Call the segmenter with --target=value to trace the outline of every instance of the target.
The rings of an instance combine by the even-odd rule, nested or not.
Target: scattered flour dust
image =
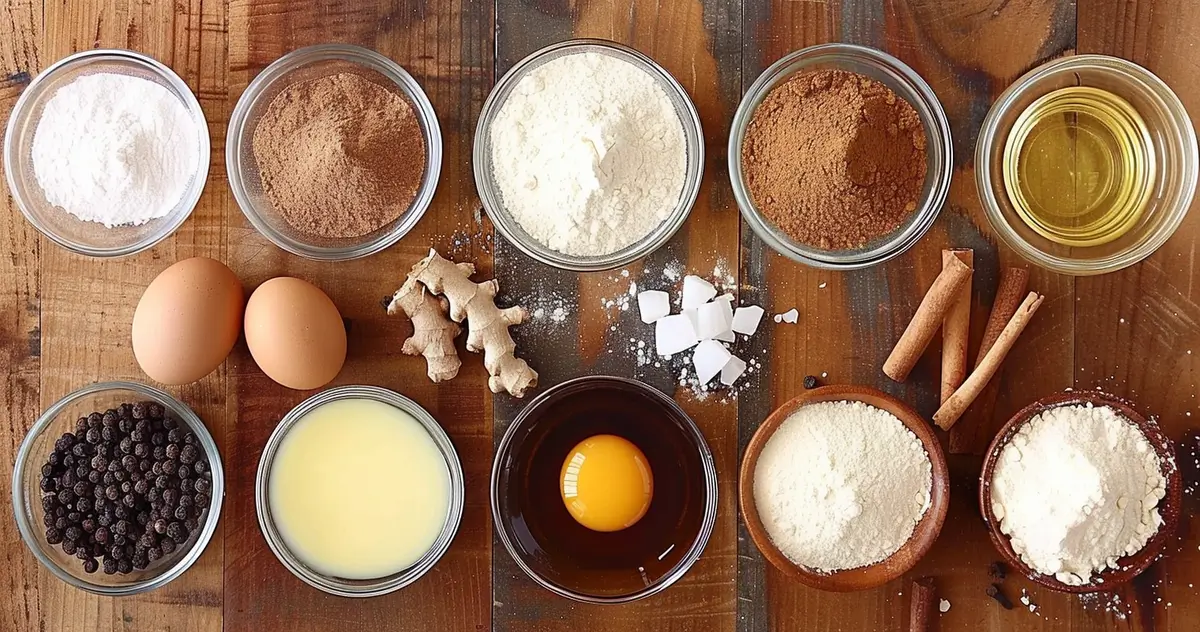
[[[932,481],[931,462],[918,438],[894,415],[862,402],[820,402],[803,406],[785,420],[764,447],[754,473],[754,499],[768,534],[784,554],[797,563],[814,570],[831,571],[856,568],[878,562],[893,554],[908,540],[930,504]]]
[[[993,510],[1004,533],[1010,536],[1014,551],[1034,569],[1070,585],[1090,584],[1096,572],[1115,567],[1120,557],[1138,552],[1163,524],[1157,505],[1166,493],[1159,457],[1136,426],[1109,406],[1075,405],[1058,406],[1039,414],[1017,432],[1001,450],[993,478]]]

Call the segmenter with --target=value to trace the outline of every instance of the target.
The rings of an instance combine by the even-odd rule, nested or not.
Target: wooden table
[[[33,74],[71,52],[92,47],[124,47],[150,54],[174,68],[195,91],[208,116],[213,150],[208,188],[193,216],[173,237],[140,256],[106,262],[70,255],[37,234],[9,200],[0,221],[1,356],[6,370],[0,396],[0,471],[9,471],[20,439],[42,409],[69,391],[97,379],[143,379],[129,348],[129,320],[142,289],[163,268],[181,258],[203,254],[228,262],[250,288],[278,274],[299,275],[326,289],[350,322],[350,359],[336,383],[372,383],[402,391],[427,407],[453,436],[466,470],[467,505],[461,530],[446,557],[419,583],[386,597],[360,601],[325,596],[291,576],[266,548],[254,514],[253,479],[262,444],[281,415],[309,394],[281,388],[261,374],[241,344],[222,368],[194,385],[172,389],[204,418],[220,445],[229,480],[220,529],[197,566],[164,589],[134,598],[101,598],[70,588],[39,567],[20,541],[7,501],[0,504],[0,630],[563,630],[905,630],[912,577],[931,575],[953,608],[937,618],[940,630],[1200,630],[1200,539],[1196,497],[1187,495],[1182,537],[1163,560],[1116,596],[1081,598],[1048,592],[1018,578],[1005,583],[1014,599],[1026,591],[1036,607],[1005,611],[984,595],[987,563],[996,558],[974,502],[980,452],[994,429],[1026,402],[1068,387],[1099,388],[1133,399],[1177,440],[1185,473],[1195,486],[1198,421],[1195,379],[1200,366],[1200,309],[1194,277],[1200,222],[1196,213],[1153,258],[1117,274],[1078,279],[1032,270],[1031,285],[1048,298],[988,395],[970,411],[950,463],[954,479],[950,513],[937,545],[906,579],[854,595],[824,593],[786,582],[764,563],[738,524],[734,488],[740,449],[771,409],[799,392],[804,375],[883,388],[932,415],[937,395],[935,350],[903,386],[888,381],[878,368],[940,266],[939,251],[950,244],[976,250],[975,310],[988,309],[1001,265],[1021,262],[994,239],[975,194],[972,153],[980,123],[994,97],[1024,71],[1050,58],[1079,51],[1119,55],[1148,66],[1176,90],[1192,113],[1200,112],[1200,5],[1186,0],[657,0],[206,1],[8,0],[0,9],[0,110],[7,113]],[[518,329],[519,350],[541,372],[543,387],[583,373],[630,374],[673,393],[707,434],[720,476],[720,516],[704,556],[680,583],[656,597],[623,607],[590,607],[554,597],[525,578],[493,536],[487,493],[492,447],[521,403],[488,394],[479,357],[467,356],[463,376],[437,388],[425,380],[423,361],[398,354],[409,325],[383,314],[379,304],[430,245],[499,277],[506,302],[562,301],[570,315],[563,324],[541,321]],[[704,185],[688,223],[667,247],[623,272],[573,275],[535,264],[493,237],[475,194],[470,158],[477,113],[497,76],[542,45],[576,36],[604,37],[630,44],[660,61],[691,93],[704,124],[708,153]],[[836,39],[879,47],[899,56],[927,79],[945,106],[954,133],[955,171],[950,199],[935,228],[912,251],[886,265],[855,273],[829,273],[796,265],[766,249],[738,219],[724,158],[729,122],[743,92],[763,68],[791,50]],[[378,50],[403,64],[423,84],[441,118],[446,150],[441,184],[430,212],[400,245],[366,260],[326,265],[289,256],[257,234],[242,217],[227,188],[223,158],[226,121],[243,88],[265,65],[298,46],[333,41],[353,42]],[[736,397],[696,397],[666,368],[639,365],[627,341],[647,334],[634,312],[602,306],[630,286],[664,287],[661,270],[675,262],[700,275],[722,267],[737,279],[742,301],[761,303],[772,313],[799,308],[799,325],[766,324],[754,343],[760,368]]]

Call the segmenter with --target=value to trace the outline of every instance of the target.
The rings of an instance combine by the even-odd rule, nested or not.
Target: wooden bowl
[[[1036,401],[1015,414],[998,433],[991,443],[986,454],[980,479],[979,492],[980,509],[988,527],[991,540],[1005,561],[1033,581],[1052,590],[1071,593],[1086,593],[1111,590],[1130,581],[1149,567],[1162,551],[1167,542],[1177,529],[1180,517],[1181,497],[1181,476],[1176,464],[1172,443],[1162,432],[1156,423],[1150,422],[1127,403],[1111,395],[1092,391],[1078,391],[1052,395]],[[1048,409],[1066,405],[1087,404],[1112,407],[1136,425],[1159,456],[1165,481],[1166,494],[1157,507],[1164,522],[1158,531],[1137,554],[1120,558],[1117,569],[1108,569],[1094,574],[1091,583],[1075,586],[1063,583],[1052,576],[1042,574],[1027,565],[1012,548],[1008,536],[1001,532],[999,523],[992,510],[992,481],[1000,451],[1020,428],[1038,414]]]
[[[906,404],[878,390],[862,386],[832,385],[807,391],[777,408],[761,425],[750,440],[741,466],[739,486],[739,502],[748,531],[755,544],[769,562],[787,577],[818,589],[841,592],[864,590],[885,584],[899,577],[914,566],[929,550],[940,532],[949,505],[949,475],[944,454],[928,422]],[[754,475],[758,460],[764,447],[784,420],[803,405],[831,401],[857,401],[885,410],[900,419],[920,440],[930,460],[932,481],[930,504],[908,541],[889,557],[877,563],[859,568],[832,572],[822,572],[807,568],[788,559],[772,542],[762,523],[754,501]]]

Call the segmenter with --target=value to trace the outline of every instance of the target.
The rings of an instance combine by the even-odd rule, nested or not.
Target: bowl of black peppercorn
[[[189,407],[163,391],[133,382],[104,382],[83,387],[56,402],[33,425],[18,450],[13,477],[13,508],[22,538],[36,559],[57,577],[78,588],[101,595],[130,595],[159,588],[184,573],[200,556],[215,532],[224,493],[224,477],[217,446],[202,421]]]

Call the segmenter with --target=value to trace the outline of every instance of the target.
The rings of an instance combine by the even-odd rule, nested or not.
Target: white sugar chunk
[[[775,316],[775,321],[778,322],[793,324],[797,323],[799,314],[797,309],[793,308],[786,312]]]
[[[668,292],[663,291],[651,290],[638,293],[637,298],[641,319],[645,323],[650,324],[670,314],[670,305]]]
[[[762,307],[755,305],[739,307],[734,312],[731,325],[733,331],[739,333],[749,336],[755,333],[765,312]]]
[[[697,308],[714,298],[717,294],[716,288],[709,282],[695,275],[689,275],[684,278],[682,293],[682,309]]]
[[[745,362],[736,356],[731,356],[720,372],[720,379],[721,383],[727,386],[732,386],[744,373],[747,366]]]
[[[726,293],[716,297],[713,301],[727,301],[731,303],[735,300],[733,293]]]
[[[714,340],[704,340],[697,345],[693,356],[693,363],[696,370],[698,380],[700,384],[705,384],[720,373],[723,368],[732,356],[722,343]]]
[[[732,329],[716,336],[715,339],[721,341],[731,343],[735,342],[736,338],[734,333]]]
[[[728,301],[715,301],[701,305],[696,311],[697,318],[696,323],[697,337],[701,340],[710,340],[726,334],[731,331],[732,321],[732,310]]]
[[[655,322],[656,351],[659,355],[668,356],[684,351],[695,345],[698,341],[694,327],[690,318],[683,314],[664,316]]]

